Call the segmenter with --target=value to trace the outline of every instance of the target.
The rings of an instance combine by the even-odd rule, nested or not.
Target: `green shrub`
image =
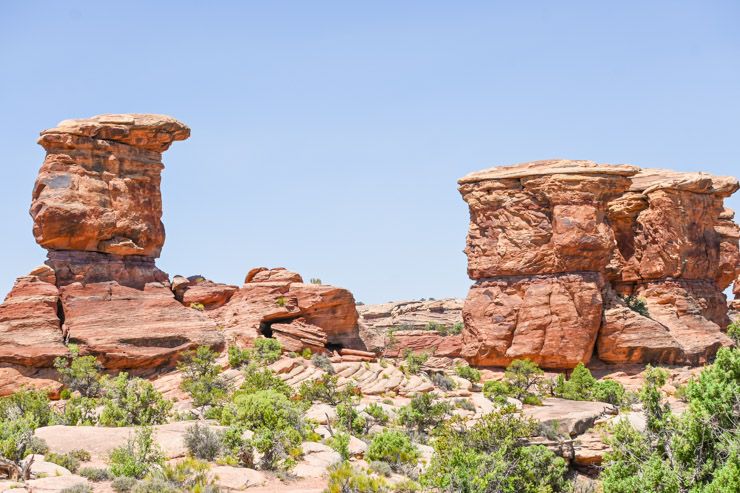
[[[79,475],[86,478],[91,481],[96,482],[111,481],[114,479],[114,475],[107,469],[95,468],[83,468],[78,471]]]
[[[297,406],[282,393],[272,390],[265,390],[248,394],[236,393],[232,403],[224,409],[222,416],[222,425],[241,425],[254,432],[252,443],[255,449],[262,454],[262,467],[269,470],[286,468],[292,465],[294,457],[300,454],[300,444],[305,434],[305,427],[300,410]]]
[[[99,420],[97,410],[102,400],[98,398],[90,398],[77,395],[63,402],[63,407],[61,411],[54,416],[54,424],[69,426],[76,426],[81,425],[92,426],[97,424]]]
[[[483,393],[485,397],[501,405],[507,404],[507,397],[513,396],[515,392],[513,388],[506,382],[494,381],[485,381],[483,388]]]
[[[458,408],[466,410],[472,412],[476,412],[476,408],[474,404],[470,401],[465,399],[456,399],[455,402],[455,407]]]
[[[190,455],[196,458],[208,461],[212,461],[220,454],[222,447],[223,433],[219,431],[211,429],[208,425],[196,423],[195,425],[189,427],[185,432],[183,436],[183,441]]]
[[[348,433],[338,432],[333,435],[327,440],[327,444],[337,452],[339,453],[342,460],[344,461],[348,460],[350,455],[349,450],[349,444],[352,436]]]
[[[428,430],[433,429],[440,425],[448,414],[450,410],[449,404],[438,400],[437,394],[430,392],[418,393],[413,396],[410,403],[399,409],[398,416],[399,423],[409,430],[414,430],[421,436],[425,435]]]
[[[92,398],[100,395],[102,390],[100,381],[101,375],[102,365],[95,356],[90,355],[86,356],[80,356],[79,347],[73,344],[69,344],[68,348],[71,354],[71,357],[57,357],[54,362],[54,366],[60,375],[61,382],[72,391],[77,391],[84,397]]]
[[[254,468],[254,447],[251,441],[243,438],[245,427],[239,424],[234,424],[227,429],[224,434],[222,443],[224,452],[227,456],[227,462],[233,465],[238,465],[249,468]]]
[[[434,331],[438,333],[444,337],[448,335],[449,331],[444,324],[440,324],[436,322],[429,322],[423,329],[429,331]]]
[[[644,317],[650,318],[649,312],[647,306],[647,300],[643,297],[639,297],[635,295],[621,295],[620,293],[619,297],[627,306],[631,310],[639,314]]]
[[[80,461],[71,453],[60,454],[54,453],[49,453],[45,455],[45,461],[56,464],[67,469],[68,470],[73,473],[76,473],[80,465]]]
[[[256,352],[258,358],[267,364],[270,364],[276,361],[280,358],[282,351],[282,345],[278,340],[271,338],[259,338],[254,341],[254,345]]]
[[[382,476],[389,477],[393,474],[393,469],[388,462],[380,461],[371,461],[369,464],[370,469],[374,471],[378,474]]]
[[[287,301],[283,297],[279,297],[276,301],[276,305],[280,307],[284,307],[286,305]]]
[[[457,363],[456,368],[456,374],[462,378],[469,380],[473,384],[480,382],[481,378],[481,374],[480,371],[467,365],[462,365],[459,363]]]
[[[317,278],[311,278],[310,281],[311,284],[321,285],[322,284],[322,280]]]
[[[115,478],[111,484],[112,489],[118,493],[128,493],[132,492],[137,483],[136,479],[124,476]]]
[[[27,453],[30,454],[46,455],[49,451],[49,447],[46,441],[42,438],[33,435],[30,440]]]
[[[381,478],[377,478],[370,475],[353,467],[350,463],[345,461],[335,465],[329,469],[329,482],[328,489],[324,492],[333,493],[386,493],[390,491],[385,481]]]
[[[283,394],[289,397],[293,397],[293,389],[287,384],[269,368],[259,367],[254,363],[247,366],[244,370],[245,379],[243,383],[240,387],[243,393],[253,393],[262,390],[274,390]]]
[[[365,455],[366,460],[386,462],[391,465],[394,470],[399,470],[400,466],[407,464],[415,464],[419,456],[418,452],[414,447],[406,434],[395,430],[390,430],[379,434],[374,437]]]
[[[11,478],[18,478],[22,480],[28,479],[30,471],[27,464],[22,462],[28,452],[36,423],[31,417],[10,416],[0,420],[0,457],[4,458],[3,467]]]
[[[464,324],[461,322],[456,322],[450,330],[450,335],[457,335],[461,334],[464,328]]]
[[[0,420],[10,420],[22,417],[27,418],[34,423],[34,427],[40,427],[49,425],[53,417],[53,413],[50,406],[50,401],[46,392],[27,387],[23,387],[20,391],[5,397],[0,398]]]
[[[523,360],[513,360],[511,364],[507,368],[505,374],[505,379],[513,391],[514,395],[517,399],[522,399],[527,396],[533,394],[533,390],[537,389],[538,384],[542,381],[544,373],[536,364],[527,358]]]
[[[418,374],[421,369],[421,366],[428,360],[430,356],[428,352],[423,352],[419,354],[416,354],[408,348],[404,348],[403,357],[406,362],[406,368],[410,373],[414,374]]]
[[[526,405],[541,406],[542,404],[542,400],[539,396],[533,395],[527,395],[522,401],[522,403]]]
[[[81,483],[62,489],[59,493],[93,493],[92,487],[86,484]]]
[[[433,375],[432,380],[433,384],[439,388],[445,391],[449,391],[454,390],[456,386],[455,382],[450,378],[444,374],[440,372]]]
[[[485,493],[490,492],[533,493],[566,491],[567,483],[564,477],[567,467],[564,459],[557,457],[544,446],[525,446],[527,438],[533,435],[536,422],[515,412],[510,406],[484,416],[470,427],[466,427],[460,418],[454,418],[440,427],[433,444],[434,453],[428,468],[422,477],[422,485],[439,492],[450,492]]]
[[[727,336],[731,338],[734,342],[737,347],[738,341],[740,341],[740,322],[734,322],[727,327]]]
[[[376,403],[371,403],[365,407],[364,411],[369,415],[378,423],[382,425],[386,424],[389,420],[389,416],[382,406]]]
[[[193,398],[193,405],[197,408],[216,405],[224,399],[228,391],[228,386],[222,375],[222,368],[215,364],[216,354],[206,346],[199,346],[196,352],[188,351],[181,354],[181,359],[177,366],[178,370],[182,371],[182,381],[181,388]]]
[[[106,392],[103,411],[100,417],[100,423],[104,426],[145,426],[162,424],[166,422],[173,405],[172,401],[163,398],[161,393],[156,390],[151,383],[140,378],[129,379],[127,372],[122,372],[114,379],[105,381]]]
[[[329,358],[329,357],[323,354],[316,354],[312,356],[312,363],[317,367],[325,371],[327,374],[332,375],[336,372],[335,371]]]
[[[206,462],[189,457],[184,460],[176,463],[166,463],[164,467],[153,470],[146,476],[145,480],[134,489],[134,493],[143,492],[156,492],[169,491],[168,488],[177,493],[182,491],[204,493],[214,491],[218,493],[219,489],[212,486],[214,481],[209,473],[210,465]]]
[[[82,462],[86,462],[91,460],[91,453],[84,449],[75,449],[67,453],[76,459]]]
[[[246,349],[242,350],[235,345],[230,345],[228,349],[228,353],[229,365],[233,368],[238,369],[246,366],[255,359],[255,355],[253,349]]]
[[[109,454],[108,462],[112,473],[116,476],[125,476],[139,479],[144,477],[154,466],[162,466],[164,462],[164,455],[160,447],[154,443],[152,436],[153,434],[153,428],[145,426],[137,429],[134,436],[129,435],[127,442],[123,445],[113,449]]]
[[[591,397],[595,401],[604,402],[621,407],[626,404],[626,389],[619,383],[612,380],[605,380],[603,381],[597,381],[593,389]]]

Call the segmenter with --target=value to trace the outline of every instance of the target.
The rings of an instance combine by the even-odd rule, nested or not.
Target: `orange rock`
[[[103,252],[124,255],[142,255],[158,257],[164,242],[164,228],[161,221],[162,209],[160,190],[161,154],[173,141],[186,139],[190,133],[189,128],[173,118],[161,115],[132,114],[128,115],[102,115],[88,119],[62,121],[56,128],[42,132],[39,142],[48,152],[34,187],[32,204],[30,212],[34,220],[34,236],[40,245],[49,250],[79,250]]]

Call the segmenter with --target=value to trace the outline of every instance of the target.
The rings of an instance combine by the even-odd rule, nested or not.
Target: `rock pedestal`
[[[469,277],[475,281],[464,306],[463,354],[472,364],[505,366],[515,359],[529,358],[546,368],[573,368],[579,361],[588,362],[594,351],[606,362],[702,363],[729,340],[719,330],[728,323],[726,303],[722,292],[738,274],[738,227],[721,201],[739,188],[736,178],[597,164],[592,162],[551,160],[487,169],[460,179],[460,192],[469,205],[471,219],[466,249]],[[650,318],[631,310],[620,296],[646,303]]]
[[[175,299],[167,275],[154,265],[165,239],[161,216],[160,175],[163,168],[161,155],[174,141],[187,139],[190,128],[171,117],[159,115],[128,114],[124,115],[103,115],[87,119],[63,121],[55,128],[43,132],[38,142],[48,151],[32,193],[31,215],[34,221],[33,232],[37,242],[49,251],[47,265],[18,280],[0,309],[0,367],[4,374],[29,375],[28,367],[50,367],[55,357],[68,354],[66,343],[77,343],[82,353],[96,355],[107,368],[135,368],[174,364],[181,351],[204,345],[219,349],[224,346],[224,338],[215,323],[202,313],[185,308]],[[0,385],[0,392],[7,393],[17,389],[11,385]]]

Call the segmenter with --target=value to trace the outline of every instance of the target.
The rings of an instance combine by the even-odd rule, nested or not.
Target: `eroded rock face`
[[[352,348],[363,347],[358,334],[358,316],[353,296],[349,290],[327,285],[305,284],[299,274],[282,268],[272,269],[254,269],[247,275],[245,284],[234,293],[224,305],[213,309],[208,309],[204,312],[222,327],[229,341],[235,338],[243,345],[249,345],[257,338],[262,336],[275,337],[292,349],[284,348],[288,351],[308,348],[315,351],[326,344]]]
[[[596,342],[597,354],[606,362],[702,364],[730,340],[721,332],[729,321],[723,291],[739,275],[738,229],[731,210],[723,208],[723,199],[738,189],[737,179],[705,174],[605,165],[582,161],[551,160],[483,170],[460,179],[460,190],[470,207],[471,221],[466,250],[469,276],[476,281],[466,301],[463,355],[476,365],[507,365],[512,359],[528,357],[545,367],[568,368],[589,360]],[[650,319],[630,309],[617,294],[644,299]]]
[[[163,168],[161,154],[173,141],[187,139],[191,129],[172,117],[161,115],[130,114],[126,115],[101,115],[89,119],[65,120],[56,127],[42,132],[39,142],[48,152],[34,187],[32,204],[30,212],[34,220],[34,236],[40,245],[49,250],[78,250],[127,255],[159,256],[165,237],[161,216],[160,174]]]

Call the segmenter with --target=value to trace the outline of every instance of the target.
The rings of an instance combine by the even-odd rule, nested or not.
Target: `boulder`
[[[587,401],[577,401],[555,398],[546,398],[541,406],[527,406],[522,411],[524,415],[535,419],[544,424],[553,424],[557,421],[558,431],[572,435],[581,435],[594,426],[595,421],[607,413],[612,406],[606,403]]]

